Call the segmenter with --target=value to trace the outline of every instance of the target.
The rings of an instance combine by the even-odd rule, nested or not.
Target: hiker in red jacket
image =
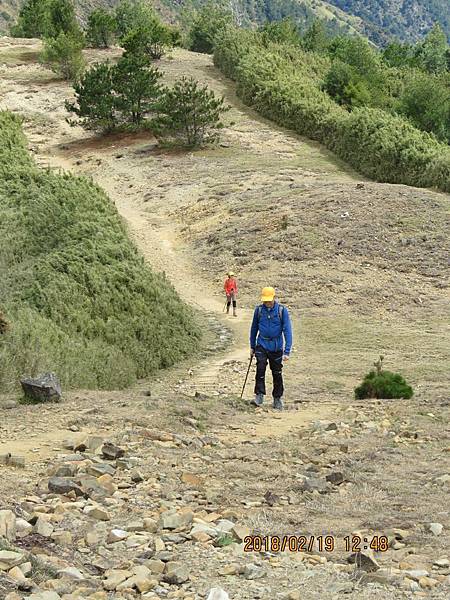
[[[237,281],[236,281],[234,272],[230,271],[227,274],[227,278],[224,284],[224,288],[226,295],[227,300],[226,307],[226,311],[228,315],[229,313],[231,302],[233,305],[233,316],[235,317],[237,316],[236,309],[236,300],[238,289]]]

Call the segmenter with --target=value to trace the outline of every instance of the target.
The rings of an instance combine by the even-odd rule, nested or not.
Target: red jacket
[[[238,287],[236,279],[233,277],[225,279],[224,288],[226,295],[230,295],[234,292],[236,295],[238,291]]]

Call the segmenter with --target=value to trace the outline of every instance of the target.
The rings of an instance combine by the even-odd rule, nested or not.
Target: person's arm
[[[289,356],[291,351],[293,338],[292,330],[292,326],[288,310],[285,306],[283,309],[283,332],[285,344],[283,353],[285,356]]]
[[[254,352],[256,345],[256,339],[258,331],[259,326],[258,321],[258,308],[256,308],[254,312],[253,319],[250,331],[250,347]]]

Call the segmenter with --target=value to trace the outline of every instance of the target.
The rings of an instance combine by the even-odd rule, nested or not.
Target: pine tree
[[[20,37],[31,38],[36,37],[40,38],[49,33],[49,0],[26,0],[19,13],[18,22],[11,29],[11,35],[15,37]]]
[[[86,37],[89,43],[92,47],[101,48],[101,47],[108,48],[113,41],[116,29],[116,22],[114,16],[109,12],[101,8],[91,12],[88,18]]]
[[[219,136],[219,130],[223,128],[223,124],[220,119],[221,115],[229,109],[224,103],[224,99],[216,97],[212,91],[205,86],[201,86],[192,78],[182,77],[171,89],[165,88],[161,101],[158,106],[159,116],[154,120],[155,131],[162,140],[174,142],[177,144],[189,147],[198,147],[216,141]]]
[[[161,93],[161,88],[157,81],[163,76],[161,72],[151,66],[149,59],[142,55],[125,53],[118,62],[114,68],[113,75],[113,85],[116,96],[116,107],[121,113],[125,121],[137,125],[141,124],[145,116],[152,112]]]
[[[92,130],[106,133],[115,129],[118,124],[118,116],[116,113],[116,103],[113,91],[113,68],[108,62],[94,64],[89,70],[84,73],[79,82],[74,85],[76,101],[72,102],[66,101],[66,109],[77,116],[80,120],[69,120],[70,125],[79,125],[88,130]]]
[[[56,38],[49,38],[45,41],[43,50],[40,57],[42,62],[48,65],[54,72],[59,74],[68,80],[76,80],[81,74],[85,66],[85,61],[82,52],[84,45],[84,40],[75,34],[60,32]]]

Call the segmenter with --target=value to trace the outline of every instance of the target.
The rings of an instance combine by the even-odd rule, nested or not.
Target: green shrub
[[[156,60],[160,58],[172,47],[173,31],[155,17],[139,25],[125,36],[122,41],[123,47],[128,54],[143,55]]]
[[[18,37],[57,37],[60,33],[80,35],[81,31],[76,21],[75,10],[72,0],[26,0],[19,13],[18,22],[11,29],[11,35]]]
[[[415,128],[407,121],[399,116],[391,115],[379,109],[358,108],[341,125],[333,148],[340,157],[351,164],[362,173],[378,181],[428,187],[439,185],[443,183],[433,178],[430,166],[435,163],[448,148],[440,144],[430,135]]]
[[[152,272],[129,240],[116,210],[103,191],[87,179],[40,170],[30,158],[18,118],[4,111],[0,116],[0,293],[4,316],[10,328],[0,336],[0,390],[13,389],[21,375],[33,376],[43,371],[55,371],[65,387],[75,387],[112,389],[126,386],[158,369],[172,365],[197,348],[200,335],[193,312],[182,304],[174,289],[163,276]]]
[[[71,125],[80,125],[85,129],[107,133],[113,131],[120,123],[119,116],[116,110],[116,99],[113,92],[114,84],[113,77],[114,67],[106,62],[95,64],[83,74],[79,81],[74,84],[75,102],[66,101],[65,104],[66,109],[77,116],[78,120],[68,120]]]
[[[117,109],[121,114],[123,120],[134,125],[140,125],[144,119],[145,116],[154,111],[157,102],[161,94],[161,89],[158,83],[163,74],[157,69],[152,68],[148,58],[144,56],[125,53],[117,63],[113,70],[113,87],[115,94],[116,105]]]
[[[120,0],[115,11],[115,18],[117,29],[117,34],[122,41],[132,30],[133,30],[155,18],[155,14],[151,5],[140,0]]]
[[[413,394],[413,390],[411,386],[407,385],[404,379],[401,375],[387,371],[382,371],[379,373],[372,371],[366,375],[361,385],[355,388],[355,399],[362,399],[370,398],[387,399],[402,398],[407,399],[411,398]]]
[[[232,13],[227,9],[212,2],[209,2],[199,10],[196,14],[189,32],[189,49],[196,52],[209,53],[213,53],[216,38],[226,27],[232,23],[233,19]]]
[[[359,107],[350,113],[338,104],[321,88],[330,68],[330,59],[286,45],[273,44],[265,47],[257,33],[234,29],[229,27],[217,39],[214,54],[214,63],[228,76],[237,81],[237,93],[246,103],[268,118],[322,143],[362,173],[379,181],[427,187],[438,187],[446,192],[450,189],[449,166],[449,148],[427,133],[418,130],[405,119],[378,108]],[[367,69],[371,74],[369,81],[371,87],[349,87],[345,93],[363,103],[368,89],[374,98],[374,90],[379,89],[385,94],[387,82],[391,84],[392,73],[380,73],[380,61],[364,42],[340,41],[330,50],[340,61],[344,56],[358,73]],[[390,104],[382,96],[378,104]]]
[[[159,70],[152,68],[149,58],[142,54],[134,54],[124,53],[114,66],[107,63],[94,64],[74,86],[75,96],[75,102],[66,101],[65,105],[67,110],[77,116],[78,120],[68,120],[71,125],[80,125],[86,129],[108,133],[119,127],[140,126],[150,112],[154,110],[161,93],[161,89],[158,82],[162,75]]]
[[[438,139],[450,143],[450,78],[432,76],[420,71],[411,71],[405,76],[403,89],[397,104],[397,110],[408,118],[419,129],[435,134]]]
[[[166,88],[158,105],[157,109],[159,114],[153,123],[157,136],[165,141],[188,147],[198,147],[216,141],[219,136],[219,130],[224,126],[220,120],[222,114],[230,108],[225,106],[223,98],[217,98],[214,93],[205,86],[200,86],[194,79],[183,77],[173,85],[173,89]]]
[[[74,81],[79,78],[85,67],[85,62],[82,51],[84,46],[84,41],[82,37],[71,33],[67,34],[62,32],[55,38],[47,38],[44,43],[44,48],[41,54],[40,58],[43,63],[49,66],[50,69],[65,79]]]
[[[90,46],[97,48],[108,48],[113,42],[117,26],[114,15],[104,9],[100,8],[93,11],[89,14],[86,33],[87,40]]]
[[[11,35],[15,37],[23,37],[27,38],[42,37],[50,33],[50,23],[49,0],[25,0],[20,10],[17,23],[11,27]]]

